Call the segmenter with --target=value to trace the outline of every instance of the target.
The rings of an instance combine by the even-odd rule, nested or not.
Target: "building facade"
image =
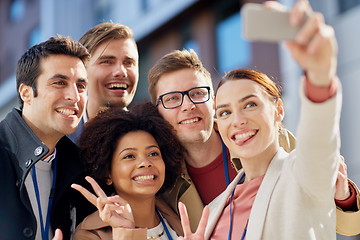
[[[241,35],[242,29],[241,6],[246,2],[262,2],[262,0],[136,0],[129,1],[123,0],[1,0],[0,5],[0,120],[12,107],[17,105],[14,74],[16,63],[25,50],[36,43],[58,34],[72,37],[77,40],[89,29],[100,22],[109,21],[117,22],[127,25],[133,29],[140,53],[140,78],[137,92],[134,99],[134,103],[149,99],[148,93],[147,72],[156,61],[165,54],[175,49],[192,48],[198,53],[205,66],[211,72],[215,89],[221,77],[226,72],[236,68],[252,68],[266,73],[282,85],[286,113],[285,124],[292,132],[296,133],[299,104],[298,95],[298,81],[301,71],[286,52],[282,44],[260,43],[246,42]],[[342,81],[344,96],[341,124],[342,144],[341,152],[345,157],[350,178],[360,185],[360,163],[357,159],[360,153],[356,136],[360,135],[360,108],[356,105],[360,100],[360,43],[360,30],[358,26],[360,19],[360,0],[309,0],[314,10],[322,12],[325,16],[326,22],[334,26],[339,44],[338,74]],[[290,7],[295,0],[279,0]],[[339,236],[339,239],[359,239],[359,237],[343,238]]]

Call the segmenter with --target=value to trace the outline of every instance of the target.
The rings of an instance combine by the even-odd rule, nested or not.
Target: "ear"
[[[276,121],[282,122],[282,121],[284,117],[284,112],[283,103],[281,99],[280,98],[277,100],[276,107]]]
[[[24,103],[30,104],[33,97],[33,90],[31,86],[27,85],[26,85],[22,83],[19,88],[19,93],[20,97]]]
[[[215,112],[215,96],[212,96],[211,99],[213,103],[213,109]]]
[[[111,185],[113,183],[111,177],[110,173],[106,181],[107,186],[108,185]]]

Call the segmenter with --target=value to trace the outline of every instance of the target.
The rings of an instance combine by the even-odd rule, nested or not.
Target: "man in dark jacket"
[[[69,187],[74,181],[83,184],[83,174],[78,154],[78,149],[65,135],[74,133],[83,113],[86,100],[87,76],[85,65],[89,57],[88,51],[80,44],[67,37],[51,38],[50,39],[32,47],[19,60],[16,71],[17,90],[20,103],[20,110],[13,109],[0,124],[0,180],[2,195],[0,202],[0,239],[51,239],[54,235],[56,229],[60,229],[64,239],[69,239],[77,224],[83,220],[93,209],[82,196]]]

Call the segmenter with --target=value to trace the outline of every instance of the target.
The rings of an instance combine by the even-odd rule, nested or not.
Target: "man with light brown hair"
[[[138,65],[138,61],[139,57],[136,43],[133,37],[133,33],[131,29],[124,25],[116,23],[106,22],[97,25],[84,34],[79,41],[86,47],[91,55],[90,60],[87,66],[87,70],[89,82],[88,91],[88,100],[86,106],[86,110],[76,132],[69,137],[75,142],[82,132],[82,127],[87,121],[95,116],[101,109],[111,107],[121,107],[125,109],[131,102],[134,96],[137,87],[139,74]]]
[[[230,153],[223,143],[217,131],[214,106],[214,93],[210,74],[203,66],[196,53],[192,50],[175,50],[161,58],[150,70],[148,75],[149,87],[149,92],[152,101],[157,107],[162,116],[169,121],[176,131],[178,138],[187,150],[187,157],[182,169],[183,173],[172,190],[161,197],[178,213],[177,205],[179,201],[183,202],[187,207],[192,231],[195,231],[204,205],[208,204],[223,191],[236,174],[236,170],[240,170],[242,166],[233,166],[230,160],[236,156],[230,157]],[[355,185],[348,184],[347,177],[341,179],[343,175],[347,176],[343,161],[339,171],[336,200],[350,199],[357,207],[355,201],[358,190]],[[295,139],[290,132],[283,128],[280,133],[280,145],[287,153],[295,147]],[[338,207],[338,216],[345,220],[349,215]],[[346,229],[339,227],[342,222],[338,221],[339,232],[346,235]],[[337,201],[338,206],[342,207],[341,202]],[[352,209],[354,204],[350,204]]]

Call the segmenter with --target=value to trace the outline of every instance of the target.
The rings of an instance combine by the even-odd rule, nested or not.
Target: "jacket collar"
[[[17,172],[17,176],[20,181],[17,182],[18,188],[24,184],[24,180],[27,174],[33,165],[46,155],[49,151],[48,147],[39,139],[25,122],[22,116],[22,111],[14,109],[5,117],[3,124],[7,126],[2,128],[2,132],[5,144],[8,149],[14,154],[17,161],[16,165],[18,165]]]
[[[284,161],[288,155],[288,154],[284,149],[280,147],[278,151],[272,160],[267,170],[261,185],[258,191],[255,199],[250,213],[248,227],[246,235],[247,239],[261,239],[263,231],[259,231],[259,229],[263,229],[264,223],[265,225],[265,220],[269,206],[271,196],[275,188],[275,186],[281,174],[281,170],[283,166]]]

